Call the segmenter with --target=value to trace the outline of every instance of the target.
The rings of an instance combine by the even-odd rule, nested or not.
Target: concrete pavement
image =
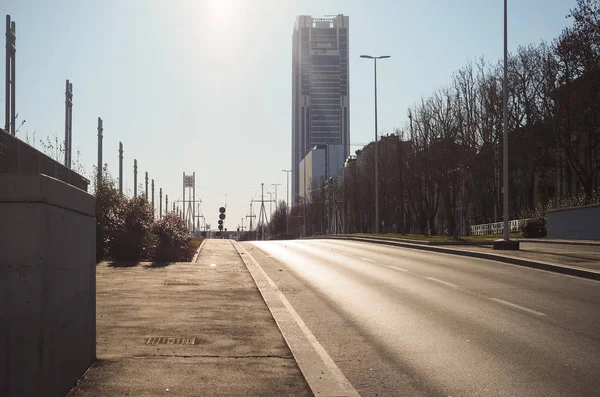
[[[361,396],[595,396],[600,388],[599,336],[600,332],[600,283],[524,267],[510,266],[487,260],[369,243],[334,240],[302,240],[242,243],[270,277],[348,380]]]
[[[155,264],[145,263],[129,266],[107,263],[100,264],[97,269],[97,361],[72,390],[68,396],[115,396],[119,395],[152,396],[174,395],[185,396],[306,396],[313,395],[247,269],[229,240],[206,240],[196,263]]]

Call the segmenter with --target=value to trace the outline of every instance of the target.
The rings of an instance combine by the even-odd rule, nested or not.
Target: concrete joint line
[[[248,269],[283,336],[314,395],[319,396],[348,396],[359,397],[358,393],[353,387],[294,309],[286,298],[252,255],[247,252],[239,243],[231,241]]]
[[[201,250],[202,250],[203,246],[205,243],[207,239],[205,238],[202,242],[198,249],[197,250],[192,260],[192,263],[196,263]]]

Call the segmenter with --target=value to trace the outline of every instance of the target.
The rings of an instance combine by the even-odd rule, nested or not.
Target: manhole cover
[[[196,345],[196,338],[187,338],[165,337],[150,337],[146,339],[146,344],[155,345],[155,344],[178,345]]]

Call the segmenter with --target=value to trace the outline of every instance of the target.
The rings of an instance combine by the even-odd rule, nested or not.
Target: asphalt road
[[[311,240],[243,243],[247,250],[260,264],[357,392],[364,396],[598,396],[600,389],[600,282],[489,261],[410,249],[347,241]]]

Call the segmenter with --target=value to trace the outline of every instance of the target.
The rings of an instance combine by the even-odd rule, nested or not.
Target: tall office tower
[[[326,167],[323,171],[323,177],[328,177],[334,172],[342,168],[350,150],[349,129],[349,16],[338,15],[330,18],[314,18],[310,16],[298,16],[294,27],[293,38],[292,133],[292,194],[293,202],[297,202],[300,194],[299,169],[302,159],[317,145],[327,145]]]

